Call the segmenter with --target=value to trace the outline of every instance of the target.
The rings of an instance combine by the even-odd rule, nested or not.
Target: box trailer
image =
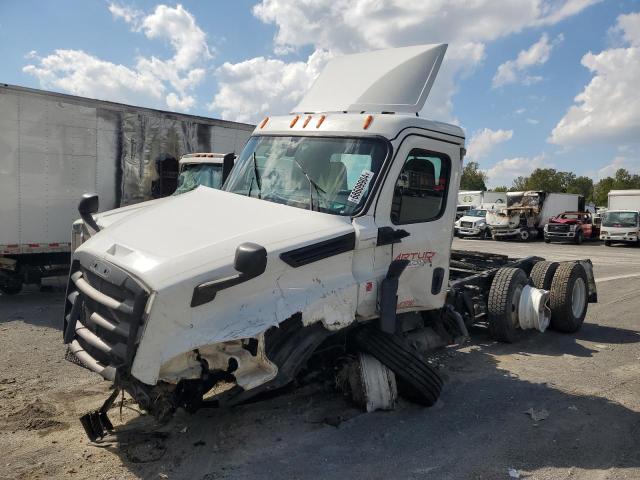
[[[239,152],[254,128],[250,125],[150,109],[3,84],[0,88],[0,189],[3,198],[0,204],[0,289],[6,293],[17,293],[23,283],[38,283],[43,276],[58,274],[68,268],[70,245],[69,230],[77,216],[78,199],[86,192],[97,192],[100,198],[100,208],[104,211],[172,194],[176,187],[180,156],[194,152]]]

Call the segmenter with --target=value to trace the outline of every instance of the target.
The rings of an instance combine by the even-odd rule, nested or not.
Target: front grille
[[[461,221],[461,222],[460,226],[464,228],[471,228],[473,227],[473,223],[468,221]]]
[[[135,352],[138,330],[141,325],[144,310],[148,297],[147,292],[124,271],[102,261],[96,261],[83,252],[73,261],[67,292],[64,323],[64,342],[69,345],[70,350],[84,366],[99,373],[105,378],[112,379],[118,369],[129,370]],[[103,276],[99,276],[96,271],[101,272]]]
[[[548,224],[548,228],[547,226],[549,232],[561,232],[565,233],[570,231],[570,225],[564,224]]]

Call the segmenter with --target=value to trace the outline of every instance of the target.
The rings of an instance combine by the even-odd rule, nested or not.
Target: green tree
[[[508,192],[508,190],[509,190],[507,186],[498,186],[493,188],[492,191],[497,192]]]
[[[479,164],[476,162],[469,162],[463,169],[460,185],[461,190],[480,190],[484,191],[487,190],[486,183],[488,179],[486,173],[479,169]]]
[[[608,206],[608,195],[609,191],[616,188],[616,179],[611,177],[607,177],[602,179],[595,185],[594,190],[594,201],[597,206]]]
[[[518,176],[513,180],[512,185],[511,191],[523,191],[528,190],[528,177],[522,176]]]
[[[594,188],[594,184],[592,179],[588,177],[584,176],[574,178],[568,182],[566,190],[567,193],[576,193],[584,196],[586,201],[588,202],[593,200]]]

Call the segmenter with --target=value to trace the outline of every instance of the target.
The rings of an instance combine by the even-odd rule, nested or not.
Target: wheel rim
[[[523,240],[527,240],[529,237],[529,233],[526,231],[522,231],[521,234],[521,239]]]
[[[574,284],[572,295],[572,312],[575,318],[579,318],[581,315],[583,310],[586,297],[586,286],[584,281],[582,278],[578,278]]]
[[[522,295],[523,288],[522,284],[516,287],[513,293],[511,304],[511,322],[515,328],[519,328],[520,325],[519,320],[519,316],[518,312],[521,295]]]

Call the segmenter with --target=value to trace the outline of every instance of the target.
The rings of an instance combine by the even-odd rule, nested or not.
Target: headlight
[[[543,229],[544,231],[548,231],[548,226],[549,225],[545,224]]]
[[[601,231],[601,235],[608,235],[608,232],[603,230]]]

